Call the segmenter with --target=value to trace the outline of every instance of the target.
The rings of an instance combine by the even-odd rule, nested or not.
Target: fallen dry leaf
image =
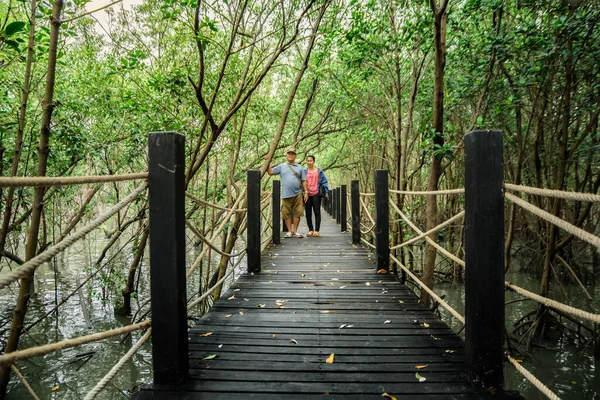
[[[225,318],[229,318],[233,316],[233,314],[228,314],[224,316]]]
[[[262,308],[263,308],[267,305],[263,304],[257,304],[257,307]]]
[[[397,400],[396,398],[392,396],[385,392],[383,394],[382,392],[382,397],[389,398],[387,399],[393,400]]]
[[[200,334],[200,337],[207,337],[213,334],[213,332],[206,332],[208,333]]]
[[[240,311],[239,314],[239,315],[243,316],[244,314],[244,313]]]
[[[298,342],[294,339],[290,339],[289,342],[291,343],[298,344]]]
[[[423,323],[423,325],[425,328],[429,328],[430,325],[427,323]]]
[[[335,357],[333,353],[326,359],[326,363],[330,364],[334,363],[334,359]]]
[[[451,353],[449,354],[454,353],[457,351],[453,350],[445,350],[446,353]]]
[[[421,376],[418,372],[415,375],[415,376],[418,380],[420,382],[425,382],[426,380],[426,378]]]
[[[369,286],[372,285],[368,282],[364,283],[367,285],[365,286]]]
[[[377,274],[386,274],[389,272],[385,269],[379,269],[377,272]]]
[[[417,369],[422,369],[427,367],[429,365],[427,364],[423,365],[418,365],[414,367]]]
[[[272,334],[272,338],[276,338],[276,334]]]
[[[245,301],[249,301],[249,299],[247,298],[242,299]]]
[[[340,289],[342,289],[346,287],[346,285],[342,286],[340,286]]]
[[[302,277],[303,277],[307,276],[304,274],[299,275]]]
[[[400,304],[404,304],[404,301],[400,300],[399,301]]]
[[[235,294],[233,295],[232,296],[228,298],[228,300],[232,300],[236,299],[235,296]]]
[[[384,321],[384,324],[388,324],[392,322],[391,320],[388,320]]]
[[[347,324],[344,324],[340,325],[338,329],[341,329],[347,326]]]
[[[218,354],[212,354],[207,356],[203,358],[201,359],[203,360],[210,360],[215,358],[218,357]]]
[[[59,387],[59,385],[58,385],[52,388],[52,390],[53,392],[58,391]]]

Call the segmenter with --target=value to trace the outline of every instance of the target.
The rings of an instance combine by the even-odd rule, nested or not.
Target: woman
[[[307,166],[309,167],[304,169],[308,188],[308,199],[305,203],[305,211],[307,223],[309,230],[307,237],[316,237],[320,236],[321,213],[320,209],[321,201],[321,193],[324,193],[325,199],[329,199],[328,181],[322,169],[315,167],[315,156],[309,155],[306,159]],[[313,211],[315,216],[315,224],[313,227],[312,215]]]

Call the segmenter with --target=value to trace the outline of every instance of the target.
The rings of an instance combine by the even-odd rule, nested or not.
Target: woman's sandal
[[[320,235],[319,231],[314,231],[313,233],[312,231],[312,236],[315,237],[319,237]]]
[[[311,231],[306,234],[307,237],[311,237],[315,235],[313,234],[316,232]]]

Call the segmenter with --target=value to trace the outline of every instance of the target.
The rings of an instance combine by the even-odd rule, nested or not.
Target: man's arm
[[[267,171],[265,172],[269,173],[267,174],[271,176],[275,175],[275,174],[272,169],[271,165],[269,162],[267,169]]]

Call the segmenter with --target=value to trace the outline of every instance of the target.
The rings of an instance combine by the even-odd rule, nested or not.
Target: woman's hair
[[[309,155],[305,158],[309,159],[307,158],[312,158],[313,160],[313,162],[317,160],[316,159],[315,156],[311,155]]]

